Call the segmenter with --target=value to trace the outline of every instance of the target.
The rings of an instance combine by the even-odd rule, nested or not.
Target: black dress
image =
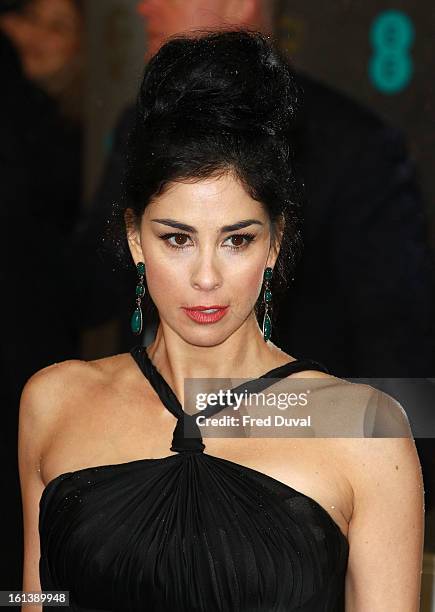
[[[348,542],[338,525],[320,504],[308,496],[261,472],[204,452],[201,438],[183,437],[179,427],[185,414],[176,396],[153,364],[143,346],[136,345],[130,353],[168,410],[178,418],[171,449],[177,453],[162,458],[137,460],[119,464],[85,468],[59,475],[48,483],[41,496],[39,526],[41,548],[40,577],[42,590],[68,590],[70,595],[69,609],[84,612],[100,610],[122,612],[255,612],[344,612],[344,588],[349,549]],[[328,371],[316,361],[305,359],[287,363],[245,384],[254,386],[256,391],[271,385],[270,378],[283,378],[294,372],[310,369]]]

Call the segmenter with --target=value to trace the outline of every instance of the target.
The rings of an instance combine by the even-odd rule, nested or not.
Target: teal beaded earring
[[[272,278],[273,272],[273,268],[267,267],[264,273],[264,291],[263,300],[265,305],[265,309],[263,323],[263,337],[266,342],[270,339],[271,335],[272,327],[272,323],[269,314],[272,308],[272,293],[270,289],[270,281]]]
[[[137,335],[141,334],[143,326],[143,319],[141,307],[141,302],[143,297],[145,293],[145,290],[143,282],[145,270],[145,266],[143,262],[137,262],[136,267],[139,278],[135,293],[136,293],[136,307],[132,315],[131,320],[131,329],[134,334]]]

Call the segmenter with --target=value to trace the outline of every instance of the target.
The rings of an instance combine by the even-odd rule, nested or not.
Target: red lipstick
[[[219,321],[226,313],[228,309],[228,306],[216,305],[212,305],[210,306],[205,306],[183,307],[183,309],[189,318],[198,323],[203,324],[213,323]],[[210,310],[214,312],[206,312]]]

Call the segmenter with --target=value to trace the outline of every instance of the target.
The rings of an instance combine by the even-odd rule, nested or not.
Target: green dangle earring
[[[136,267],[139,278],[136,288],[135,292],[136,296],[136,307],[132,315],[131,320],[131,329],[134,334],[137,335],[141,334],[143,326],[143,319],[141,306],[141,302],[145,292],[144,282],[145,266],[143,262],[137,262]]]
[[[272,293],[270,287],[270,282],[272,278],[273,272],[273,268],[267,267],[264,273],[264,291],[263,300],[265,307],[264,317],[263,322],[263,336],[266,343],[271,337],[272,323],[269,314],[272,308]]]

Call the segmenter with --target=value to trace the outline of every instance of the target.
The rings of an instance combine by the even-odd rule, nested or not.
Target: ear
[[[144,261],[143,252],[142,253],[140,234],[140,224],[131,208],[127,208],[124,213],[124,218],[128,242],[130,251],[135,264],[136,264],[140,261]]]
[[[277,221],[274,226],[273,231],[267,264],[268,267],[274,268],[277,259],[280,251],[282,240],[284,234],[285,228],[285,218],[282,212],[281,215]]]

